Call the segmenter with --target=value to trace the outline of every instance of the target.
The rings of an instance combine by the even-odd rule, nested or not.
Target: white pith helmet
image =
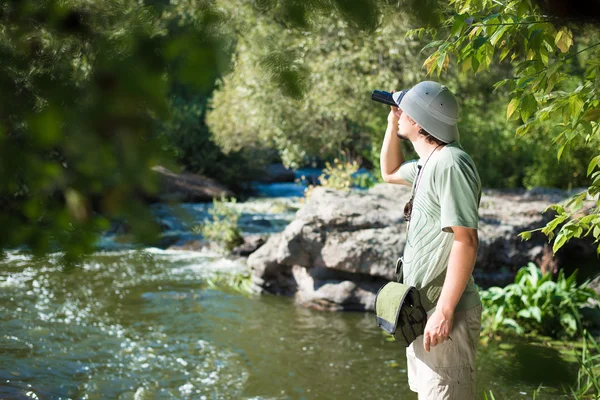
[[[426,131],[434,137],[446,143],[450,143],[459,140],[459,133],[457,125],[459,114],[459,107],[457,99],[447,87],[437,82],[429,81],[424,81],[416,85],[407,91],[396,92],[392,95],[399,108],[422,127]]]

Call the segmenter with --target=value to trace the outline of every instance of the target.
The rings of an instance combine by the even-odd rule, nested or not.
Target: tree
[[[516,0],[503,3],[491,0],[453,0],[445,11],[446,18],[440,26],[433,28],[422,28],[412,31],[412,35],[428,35],[432,41],[426,46],[436,50],[423,62],[430,74],[442,74],[455,62],[463,74],[478,73],[508,60],[515,65],[513,77],[499,81],[493,86],[508,90],[510,94],[506,115],[506,119],[522,122],[515,132],[519,136],[530,135],[550,124],[556,127],[555,133],[545,139],[556,144],[558,161],[574,148],[588,147],[592,155],[588,160],[586,174],[589,178],[587,190],[575,196],[566,206],[558,205],[550,207],[557,212],[556,218],[541,230],[553,241],[555,253],[570,238],[590,235],[600,242],[600,90],[600,33],[596,27],[563,20],[558,16],[546,15],[537,4],[529,0]],[[586,212],[581,212],[587,198],[595,204]],[[526,232],[521,235],[526,240],[532,233]]]
[[[173,85],[185,85],[203,93],[212,88],[217,75],[227,67],[229,58],[218,32],[223,20],[207,1],[195,1],[194,19],[199,23],[182,24],[179,15],[184,2],[179,2],[174,6],[115,0],[84,1],[80,0],[4,1],[0,7],[0,157],[0,225],[4,228],[0,240],[0,249],[24,245],[38,254],[54,250],[66,250],[66,261],[74,261],[78,255],[92,250],[99,232],[108,228],[112,219],[125,219],[138,240],[151,241],[157,229],[143,198],[156,189],[155,178],[149,167],[157,163],[169,163],[155,127],[157,119],[168,119],[168,94]]]
[[[274,147],[288,166],[297,167],[317,158],[332,158],[342,150],[354,159],[366,161],[367,165],[378,165],[378,154],[383,135],[387,111],[383,105],[371,101],[370,96],[374,89],[389,89],[409,87],[420,79],[419,42],[405,39],[403,33],[407,25],[407,18],[396,11],[384,13],[374,30],[360,30],[352,24],[335,16],[313,15],[311,21],[313,27],[291,29],[278,23],[277,19],[252,6],[249,2],[234,7],[223,1],[222,7],[226,7],[236,31],[244,33],[238,35],[232,72],[224,77],[212,100],[212,109],[208,115],[207,121],[217,142],[226,152],[259,145]]]

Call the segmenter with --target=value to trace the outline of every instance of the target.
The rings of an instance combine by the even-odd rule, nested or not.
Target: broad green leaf
[[[519,126],[516,131],[516,135],[519,137],[521,137],[528,133],[529,130],[531,129],[532,125],[528,124],[524,124],[520,126]]]
[[[532,318],[532,314],[531,313],[530,308],[526,308],[528,309],[523,309],[518,312],[517,316],[519,317],[529,319],[527,318]]]
[[[474,40],[474,41],[472,45],[474,49],[478,49],[482,46],[487,42],[488,38],[487,36],[481,36]]]
[[[421,49],[421,52],[430,48],[438,47],[439,46],[443,43],[444,43],[444,40],[438,40],[429,43]]]
[[[584,105],[584,101],[578,96],[576,95],[571,97],[570,101],[571,107],[571,117],[573,118],[577,118],[582,111]]]
[[[560,319],[561,323],[565,327],[567,331],[574,332],[577,330],[577,322],[575,318],[570,314],[566,313],[561,315]]]
[[[521,117],[525,123],[528,121],[530,116],[534,114],[537,110],[537,102],[533,94],[529,94],[522,98],[519,104],[520,108]]]
[[[464,27],[465,27],[465,24],[463,19],[459,18],[461,16],[457,16],[454,18],[454,22],[451,31],[451,36],[460,36]]]
[[[508,105],[507,110],[507,117],[506,115],[507,120],[510,120],[511,117],[514,113],[519,103],[519,99],[515,97],[516,98],[512,98]]]
[[[471,64],[472,66],[473,72],[477,72],[479,68],[480,64],[480,62],[477,56],[473,56],[471,60]]]
[[[522,334],[524,330],[523,329],[514,319],[510,318],[504,318],[502,322],[503,324],[514,329],[515,330],[517,334]]]
[[[596,167],[600,166],[600,155],[596,156],[590,161],[587,171],[587,176],[590,176],[595,169]]]
[[[566,243],[568,239],[572,236],[568,234],[561,231],[557,236],[553,245],[553,253],[555,253]]]
[[[504,46],[501,51],[499,58],[499,61],[502,62],[506,56],[510,53],[511,49],[509,46]]]
[[[555,37],[555,43],[556,45],[562,53],[566,53],[569,49],[573,43],[573,36],[571,31],[566,27],[562,27],[557,33]]]
[[[472,57],[469,57],[465,59],[464,60],[461,64],[461,70],[463,74],[467,72],[468,70],[472,68]]]
[[[490,43],[494,46],[501,40],[503,35],[510,29],[510,26],[506,25],[508,26],[502,26],[498,28],[490,38]]]
[[[542,321],[542,312],[540,308],[538,307],[530,307],[530,310],[529,308],[532,317],[539,323],[543,322]]]
[[[539,50],[539,55],[540,59],[545,66],[548,66],[549,58],[548,50],[544,47],[541,47]]]
[[[598,121],[600,118],[600,108],[595,108],[591,109],[587,109],[582,118],[583,120],[588,121]]]

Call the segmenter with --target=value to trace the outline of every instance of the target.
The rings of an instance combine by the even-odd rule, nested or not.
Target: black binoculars
[[[392,93],[384,91],[378,90],[374,90],[372,94],[372,100],[385,104],[392,106],[397,107],[407,91],[403,90],[399,92]]]

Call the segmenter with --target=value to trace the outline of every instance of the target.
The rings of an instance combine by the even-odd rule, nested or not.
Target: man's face
[[[416,124],[413,123],[406,114],[402,112],[402,110],[398,108],[395,112],[399,119],[398,122],[398,128],[397,135],[400,139],[409,140],[412,135],[413,131],[415,131]]]

